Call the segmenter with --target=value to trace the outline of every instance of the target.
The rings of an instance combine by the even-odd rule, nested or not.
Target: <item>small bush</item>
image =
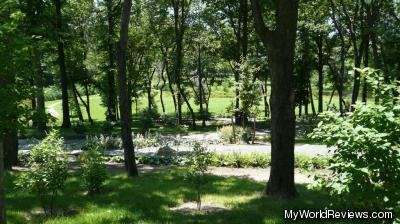
[[[88,192],[88,194],[94,194],[99,192],[107,176],[106,169],[103,156],[104,151],[103,147],[95,146],[86,151],[81,155],[80,159],[82,162],[82,175],[84,182],[83,181],[84,186]]]
[[[246,129],[244,129],[240,126],[235,126],[235,133],[234,135],[233,128],[230,124],[229,126],[225,126],[221,128],[220,127],[217,131],[220,137],[224,142],[231,143],[237,143],[241,141],[244,142],[248,142],[251,137],[251,133]]]
[[[172,165],[179,165],[179,160],[177,157],[165,156],[159,156],[156,155],[152,156],[139,156],[137,157],[137,161],[139,164],[156,165],[167,165],[165,166]]]
[[[87,130],[86,126],[83,123],[79,122],[73,125],[73,129],[76,134],[84,134]]]
[[[133,134],[133,142],[136,148],[144,148],[148,147],[159,146],[159,143],[161,143],[160,135],[156,134],[154,135],[149,132],[147,132],[143,134]]]
[[[101,150],[105,150],[118,149],[122,147],[122,142],[120,138],[113,137],[111,136],[101,135],[99,136],[87,136],[86,138],[86,142],[82,147],[81,149],[84,151],[90,150],[93,148],[99,147],[103,149]]]
[[[102,127],[102,134],[107,136],[111,136],[112,134],[112,132],[114,128],[112,123],[107,121],[107,122],[104,123]]]
[[[66,155],[63,149],[63,140],[56,131],[52,131],[48,136],[32,149],[30,156],[28,159],[27,164],[30,168],[28,172],[24,172],[19,179],[17,184],[22,189],[34,193],[38,198],[46,215],[53,215],[55,198],[61,190],[63,190],[67,176],[67,160]]]
[[[160,118],[160,114],[158,112],[156,108],[153,107],[149,110],[148,108],[141,111],[140,110],[139,117],[139,126],[140,132],[144,134],[150,130],[150,128],[154,126],[154,120]]]

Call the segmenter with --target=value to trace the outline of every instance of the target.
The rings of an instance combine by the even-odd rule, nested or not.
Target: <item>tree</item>
[[[116,121],[116,105],[117,105],[115,85],[115,66],[114,39],[115,33],[114,29],[116,17],[116,13],[118,10],[116,9],[118,5],[114,7],[113,0],[106,0],[105,3],[106,4],[108,32],[107,39],[108,62],[107,75],[107,114],[108,120],[112,121]]]
[[[33,119],[33,123],[37,125],[38,132],[44,132],[47,128],[46,126],[47,118],[45,110],[45,101],[43,88],[44,86],[44,72],[42,66],[43,50],[45,31],[44,20],[44,8],[43,4],[37,3],[31,0],[26,2],[26,8],[23,9],[26,15],[26,35],[31,36],[29,45],[30,45],[32,57],[32,80],[34,85],[37,90],[37,95],[32,97],[35,101],[36,111]]]
[[[297,26],[298,4],[296,0],[276,0],[276,9],[275,30],[270,30],[265,24],[263,17],[261,6],[258,0],[252,0],[251,3],[253,11],[256,30],[268,53],[271,69],[271,83],[272,87],[271,98],[271,117],[272,121],[271,132],[271,142],[272,146],[271,155],[271,172],[267,187],[264,192],[269,195],[285,198],[295,197],[297,193],[294,182],[294,147],[295,127],[293,75],[294,63],[294,56]]]
[[[240,81],[240,75],[238,72],[239,69],[234,66],[240,64],[242,59],[247,57],[249,49],[249,31],[248,0],[220,0],[216,1],[214,0],[209,2],[210,13],[216,15],[211,24],[219,27],[220,36],[222,43],[223,58],[229,61],[230,66],[233,73],[236,84]],[[240,120],[245,119],[241,114],[240,105],[239,88],[235,88],[235,120],[236,124],[244,123]]]
[[[62,93],[62,108],[63,118],[62,127],[65,128],[70,128],[71,124],[69,112],[68,89],[68,78],[66,70],[65,61],[65,57],[63,37],[63,28],[62,13],[61,8],[62,10],[62,5],[61,0],[54,0],[55,10],[55,15],[57,35],[57,42],[58,62],[59,66],[60,78]]]
[[[120,109],[121,117],[121,134],[123,143],[124,151],[125,166],[129,177],[134,177],[138,176],[138,172],[136,164],[134,148],[132,137],[132,125],[131,102],[128,90],[126,70],[126,58],[128,39],[128,31],[129,25],[130,15],[132,4],[132,0],[124,0],[122,9],[120,31],[120,35],[116,50],[117,52],[118,77]]]
[[[194,111],[189,102],[188,96],[186,94],[184,90],[182,76],[182,70],[184,54],[184,36],[187,24],[187,18],[189,14],[190,10],[191,0],[171,0],[172,8],[173,8],[175,40],[175,44],[174,73],[174,81],[176,85],[178,92],[177,102],[178,112],[178,125],[182,124],[182,98],[187,105],[192,117],[192,127],[196,127]]]
[[[5,180],[4,181],[5,171],[5,163],[7,159],[5,157],[4,138],[6,133],[13,129],[18,128],[18,121],[22,112],[25,112],[26,108],[17,105],[23,100],[29,99],[33,96],[30,91],[30,87],[27,81],[30,76],[29,68],[25,63],[31,59],[26,47],[28,44],[27,38],[22,30],[21,24],[23,23],[23,14],[18,6],[17,2],[11,2],[2,6],[0,16],[1,25],[0,26],[0,106],[0,193],[0,223],[6,223]],[[14,151],[14,156],[16,151]]]

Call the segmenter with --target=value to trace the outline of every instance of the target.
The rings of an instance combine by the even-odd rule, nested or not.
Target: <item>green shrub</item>
[[[107,176],[106,169],[104,162],[103,154],[104,152],[104,148],[97,146],[95,146],[86,151],[79,157],[82,162],[82,170],[83,184],[89,194],[94,194],[99,192]]]
[[[296,155],[295,158],[295,167],[302,169],[311,171],[317,169],[323,169],[327,167],[329,162],[329,160],[327,157],[323,156],[312,157],[304,155]]]
[[[237,153],[220,153],[210,152],[210,166],[219,167],[246,168],[268,168],[271,164],[271,159],[270,154],[261,152],[243,153],[235,152]],[[141,155],[136,157],[138,164],[157,165],[186,165],[188,161],[190,154],[185,155],[168,156],[152,155]],[[317,157],[313,157],[302,155],[295,155],[295,167],[309,171],[313,171],[316,169],[325,169],[328,164],[328,157],[321,156]],[[120,156],[109,157],[108,161],[120,163],[124,161],[124,157]]]
[[[270,155],[268,154],[256,152],[250,153],[240,153],[236,152],[234,153],[212,153],[211,158],[211,164],[212,166],[221,167],[231,167],[238,168],[253,167],[257,167],[264,168],[270,166]]]
[[[102,148],[103,152],[105,150],[118,149],[122,147],[122,142],[120,138],[113,137],[111,136],[101,135],[99,136],[86,136],[86,141],[84,145],[83,145],[81,149],[84,151],[90,150],[93,148],[99,147]]]
[[[206,148],[200,145],[200,143],[195,143],[193,146],[193,152],[189,156],[188,160],[186,164],[187,172],[187,180],[191,183],[194,188],[196,192],[196,197],[197,207],[199,211],[201,208],[201,198],[204,184],[206,183],[206,178],[205,178],[208,167],[211,162],[211,155]]]
[[[112,157],[107,157],[108,162],[117,163],[123,163],[124,161],[124,157],[122,156],[110,156]]]
[[[241,141],[245,142],[249,139],[245,139],[242,137],[247,137],[243,135],[247,135],[249,134],[247,130],[244,129],[240,126],[235,126],[235,133],[234,135],[233,129],[234,128],[230,125],[226,126],[222,126],[224,127],[218,129],[217,131],[220,137],[224,142],[231,143],[237,143]],[[246,133],[248,134],[243,134]]]
[[[271,165],[271,158],[270,154],[263,153],[257,152],[255,152],[250,154],[251,162],[251,166],[254,167],[258,167],[265,168]]]
[[[79,122],[74,124],[73,125],[73,129],[76,134],[84,134],[87,130],[86,126],[83,123]]]
[[[158,113],[157,108],[153,107],[150,110],[147,108],[140,111],[139,116],[139,128],[140,132],[144,134],[150,130],[150,128],[154,126],[154,120],[160,118],[160,114]]]
[[[177,165],[179,164],[178,160],[179,161],[176,157],[168,156],[160,156],[154,155],[152,156],[139,156],[138,155],[137,160],[139,164],[156,165]]]
[[[136,148],[144,148],[149,147],[158,146],[160,142],[160,136],[157,134],[154,135],[149,132],[146,133],[133,135],[133,142]]]
[[[400,109],[399,100],[393,101],[391,94],[398,87],[390,85],[384,84],[382,77],[375,78],[370,83],[375,84],[372,89],[380,95],[381,105],[370,104],[366,105],[358,104],[354,106],[354,112],[350,113],[345,116],[332,112],[327,112],[321,116],[323,120],[318,125],[311,136],[315,139],[323,141],[329,147],[335,147],[332,159],[329,162],[329,169],[333,172],[328,177],[319,177],[316,186],[321,187],[328,190],[332,195],[336,195],[345,201],[351,202],[356,206],[369,209],[390,209],[399,208],[400,194],[399,188],[400,178]],[[368,71],[368,72],[368,79],[376,74]]]
[[[66,155],[63,149],[63,140],[56,131],[52,131],[46,138],[33,148],[27,162],[29,169],[26,173],[25,171],[18,180],[18,186],[22,189],[34,193],[38,198],[46,215],[53,215],[55,198],[61,190],[63,190],[67,176],[67,160]]]
[[[109,121],[105,122],[102,126],[102,134],[104,135],[111,136],[112,134],[112,132],[114,128],[113,124],[110,122]]]

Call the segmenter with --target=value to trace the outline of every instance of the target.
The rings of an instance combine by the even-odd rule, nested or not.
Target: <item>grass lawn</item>
[[[101,97],[98,95],[94,95],[90,97],[90,102],[92,117],[95,121],[105,121],[105,116],[106,108],[102,104]],[[232,99],[230,98],[211,98],[210,101],[209,110],[212,114],[217,115],[222,115],[226,114],[226,109],[230,103]],[[174,116],[174,108],[173,101],[170,94],[165,94],[164,99],[166,114],[170,116]],[[58,114],[57,118],[61,120],[62,114],[62,106],[60,100],[46,102],[46,107],[54,105],[54,108]],[[145,98],[141,98],[138,102],[138,108],[136,111],[136,103],[132,101],[132,112],[135,116],[137,110],[138,111],[147,107],[147,102]],[[162,108],[161,103],[159,97],[155,98],[158,110],[161,115],[162,113]],[[200,111],[198,107],[191,98],[191,104],[195,111],[196,112]],[[83,105],[81,105],[81,109],[85,120],[87,118],[86,110]],[[185,103],[182,108],[183,113],[190,113]]]
[[[226,97],[220,96],[222,95],[211,97],[210,99],[209,108],[209,112],[214,116],[227,116],[226,108],[229,106],[233,99],[233,97],[229,97],[228,93]],[[96,121],[105,121],[105,116],[106,108],[102,104],[101,97],[98,95],[94,95],[89,99],[91,100],[90,104],[91,108],[92,118]],[[173,101],[169,92],[164,92],[164,101],[166,113],[169,116],[174,117],[174,108]],[[47,101],[46,104],[47,107],[54,105],[54,108],[58,114],[58,122],[62,122],[60,120],[62,116],[62,106],[60,100],[56,100],[54,101]],[[138,102],[138,107],[136,111],[136,104],[134,101],[132,104],[132,112],[134,116],[137,111],[147,107],[147,101],[143,96]],[[162,108],[160,100],[159,95],[156,95],[155,99],[159,113],[162,114]],[[191,104],[195,111],[195,112],[199,112],[199,106],[195,104],[193,98],[190,99]],[[328,104],[330,96],[325,94],[324,99],[324,110],[326,109],[326,105]],[[260,117],[264,116],[264,109],[263,102],[260,102]],[[337,105],[338,97],[334,94],[331,105]],[[189,112],[185,103],[182,108],[183,113],[189,114]],[[81,108],[84,118],[87,119],[85,108],[81,104]],[[314,102],[316,110],[318,109],[318,102],[316,97],[314,97]],[[309,105],[309,113],[312,114],[311,105]],[[295,112],[298,113],[298,107]],[[304,107],[303,112],[304,114]]]
[[[211,201],[225,205],[229,210],[217,213],[199,214],[182,214],[168,209],[194,199],[195,195],[184,180],[184,174],[180,168],[143,174],[137,179],[126,178],[124,174],[113,174],[107,181],[102,193],[94,196],[88,196],[83,192],[79,175],[69,178],[64,193],[57,200],[57,207],[77,211],[69,216],[63,216],[48,218],[37,215],[31,215],[30,212],[40,210],[40,205],[34,196],[14,188],[13,183],[18,175],[17,171],[7,175],[7,213],[9,223],[50,223],[65,224],[75,223],[79,224],[88,223],[144,223],[148,224],[169,223],[224,223],[231,224],[236,223],[240,224],[273,223],[289,223],[283,219],[285,209],[311,209],[318,210],[328,206],[331,199],[328,195],[317,191],[308,190],[304,185],[297,185],[300,197],[286,202],[269,197],[259,195],[265,184],[245,179],[210,176],[205,191],[204,201]],[[296,223],[310,223],[309,220]],[[344,221],[340,223],[349,223],[349,221]],[[332,224],[341,222],[328,222]]]

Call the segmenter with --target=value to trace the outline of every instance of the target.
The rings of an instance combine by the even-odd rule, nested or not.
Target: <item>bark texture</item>
[[[297,0],[282,0],[276,1],[276,30],[272,31],[267,28],[263,20],[261,11],[261,7],[258,0],[251,0],[256,30],[260,38],[267,49],[269,55],[271,70],[271,83],[272,87],[271,94],[271,116],[272,120],[271,133],[271,142],[272,146],[271,155],[272,160],[270,177],[266,188],[264,192],[269,195],[276,196],[280,198],[288,198],[295,197],[297,193],[294,182],[294,148],[295,126],[294,101],[293,74],[295,45],[297,25],[298,5]]]
[[[56,11],[56,28],[58,33],[57,38],[57,44],[58,60],[60,76],[62,95],[62,108],[63,118],[62,127],[65,128],[70,128],[71,124],[69,112],[68,91],[68,79],[66,70],[65,61],[64,44],[62,38],[62,23],[61,0],[54,0],[55,7]]]
[[[132,0],[124,0],[122,9],[121,22],[120,36],[117,45],[118,82],[119,86],[119,103],[121,118],[121,135],[123,143],[125,164],[126,170],[129,177],[134,177],[138,176],[138,172],[136,164],[135,156],[134,147],[132,139],[132,121],[131,106],[131,102],[128,91],[126,68],[126,56],[127,52],[128,32],[129,25],[130,15],[132,4]]]

